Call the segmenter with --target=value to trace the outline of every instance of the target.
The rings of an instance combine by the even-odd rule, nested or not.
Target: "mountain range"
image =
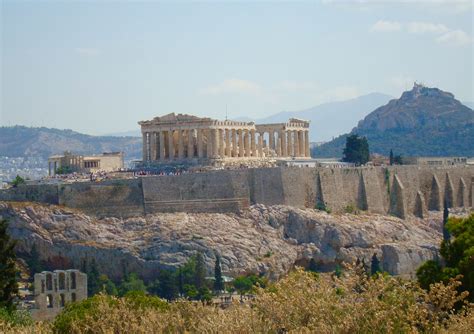
[[[474,111],[455,99],[454,95],[436,88],[431,88],[415,84],[412,90],[404,92],[399,99],[393,99],[383,106],[376,109],[364,118],[350,133],[367,137],[371,152],[388,155],[391,149],[397,154],[405,156],[474,156]],[[347,134],[345,134],[313,150],[313,155],[319,157],[341,157]]]

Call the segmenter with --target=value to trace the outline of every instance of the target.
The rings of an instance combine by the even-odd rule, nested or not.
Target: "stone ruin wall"
[[[25,186],[0,192],[0,200],[15,201],[34,201],[62,205],[83,210],[87,213],[102,216],[130,217],[151,213],[184,211],[189,212],[236,212],[252,204],[259,203],[269,205],[283,204],[298,207],[323,207],[333,212],[343,212],[350,209],[367,210],[371,212],[392,214],[401,217],[414,214],[421,217],[429,210],[442,210],[444,201],[453,207],[473,207],[474,177],[474,166],[432,167],[406,166],[339,168],[258,168],[235,170],[226,170],[171,176],[158,176],[129,180],[114,180],[98,183],[79,183],[63,185]]]

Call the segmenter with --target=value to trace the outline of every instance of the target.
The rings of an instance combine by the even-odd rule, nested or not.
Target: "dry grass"
[[[210,306],[183,301],[175,302],[164,308],[135,307],[124,299],[117,299],[106,296],[99,296],[94,310],[72,320],[62,329],[61,333],[252,333],[473,333],[474,323],[474,307],[464,303],[463,309],[455,314],[454,306],[462,305],[466,294],[457,294],[456,288],[459,283],[454,281],[446,286],[441,284],[433,286],[430,293],[420,289],[416,283],[392,277],[367,278],[356,269],[350,269],[340,278],[329,275],[316,276],[301,270],[297,270],[265,290],[259,289],[256,300],[251,304],[235,304],[224,310]],[[48,324],[40,323],[33,326],[9,328],[0,322],[0,332],[31,333],[47,333],[59,328],[56,324]]]

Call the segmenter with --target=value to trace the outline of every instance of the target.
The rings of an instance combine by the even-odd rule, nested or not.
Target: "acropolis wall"
[[[409,215],[423,217],[427,210],[442,211],[445,200],[449,207],[474,207],[474,166],[432,167],[403,166],[385,167],[335,168],[282,167],[274,168],[256,168],[233,170],[224,170],[164,176],[149,176],[137,179],[123,180],[112,180],[98,183],[90,182],[71,184],[36,186],[23,185],[15,188],[0,191],[0,201],[34,201],[53,204],[59,204],[99,216],[129,217],[162,212],[237,212],[253,204],[259,203],[269,205],[287,205],[304,208],[323,207],[333,212],[345,212],[347,207],[379,213],[392,214],[403,218]]]

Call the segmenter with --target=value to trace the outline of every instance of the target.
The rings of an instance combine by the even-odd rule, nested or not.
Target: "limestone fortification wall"
[[[284,204],[297,207],[322,208],[336,212],[357,209],[380,213],[389,213],[403,218],[408,215],[425,216],[427,210],[442,210],[445,201],[451,207],[474,207],[474,166],[432,167],[405,166],[385,167],[335,168],[259,168],[215,171],[204,173],[185,174],[177,176],[157,176],[138,179],[108,181],[99,183],[79,183],[55,186],[51,185],[24,185],[17,188],[0,191],[0,200],[9,201],[33,201],[64,205],[68,207],[81,209],[90,214],[123,217],[136,216],[150,213],[183,211],[188,212],[236,212],[252,204],[259,203],[270,205]]]

